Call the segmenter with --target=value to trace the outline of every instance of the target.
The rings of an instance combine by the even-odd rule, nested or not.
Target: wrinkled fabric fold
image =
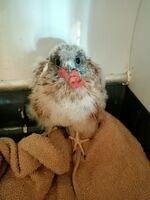
[[[8,170],[7,171],[0,180],[0,200],[67,200],[101,200],[99,199],[106,200],[150,200],[150,163],[146,157],[144,152],[140,144],[116,118],[105,112],[105,116],[101,122],[100,126],[94,134],[91,139],[82,144],[85,154],[83,157],[81,150],[78,145],[76,150],[73,154],[73,145],[69,137],[64,137],[63,129],[58,129],[49,134],[48,137],[34,133],[27,137],[22,139],[18,144],[9,138],[0,138],[0,152],[9,164]],[[86,134],[81,135],[82,139],[86,139]]]
[[[41,135],[33,133],[33,134],[23,139],[17,144],[11,139],[9,138],[1,138],[0,141],[0,150],[3,155],[5,159],[9,164],[16,177],[24,177],[30,174],[38,168],[41,164],[52,171],[57,174],[62,174],[67,171],[69,170],[69,153],[67,150],[67,143],[64,138],[61,132],[57,131],[56,133],[56,130],[54,134],[53,132],[48,139],[48,137],[44,137]],[[56,141],[61,141],[61,143],[57,142],[57,144]]]

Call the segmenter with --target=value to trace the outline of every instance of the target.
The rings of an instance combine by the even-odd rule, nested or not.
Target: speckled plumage
[[[80,132],[85,132],[89,134],[93,133],[97,127],[101,117],[101,113],[105,106],[106,96],[105,85],[100,67],[87,58],[83,50],[78,47],[79,46],[65,44],[61,44],[56,47],[50,54],[50,55],[46,60],[39,64],[36,70],[33,82],[31,95],[29,96],[30,101],[29,110],[32,116],[44,127],[48,130],[55,126],[59,126],[70,127],[74,130]],[[69,84],[61,77],[59,76],[58,71],[60,68],[64,68],[69,74],[73,69],[77,71],[81,79],[85,81],[84,85],[80,87],[75,89],[71,88]],[[80,59],[80,64],[77,64],[77,60],[79,62]]]

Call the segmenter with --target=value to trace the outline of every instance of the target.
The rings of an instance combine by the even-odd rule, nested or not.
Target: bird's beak
[[[65,66],[69,73],[70,72],[73,70],[77,70],[76,69],[75,63],[71,61],[67,61],[65,64]]]

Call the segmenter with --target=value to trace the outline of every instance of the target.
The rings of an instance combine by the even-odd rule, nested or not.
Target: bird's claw
[[[70,138],[73,142],[74,140],[74,145],[73,152],[75,152],[77,148],[78,145],[80,149],[83,156],[85,156],[85,153],[83,148],[82,143],[84,143],[90,140],[88,139],[90,138],[85,139],[81,139],[79,138],[79,134],[77,131],[75,137],[69,136],[69,140]]]

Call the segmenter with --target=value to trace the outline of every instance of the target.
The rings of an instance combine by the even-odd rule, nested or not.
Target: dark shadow
[[[52,38],[48,37],[50,38],[41,38],[37,41],[36,46],[36,47],[35,51],[29,53],[29,60],[33,60],[34,58],[34,60],[39,57],[44,57],[48,55],[51,50],[52,49],[57,45],[66,41],[63,40],[58,38]]]
[[[36,65],[39,61],[44,59],[47,58],[51,50],[57,45],[61,43],[64,43],[65,41],[59,38],[53,38],[50,37],[46,38],[41,38],[37,41],[35,46],[35,50],[29,52],[25,52],[24,55],[24,57],[22,57],[22,64],[21,68],[23,69],[20,75],[20,77],[24,77],[24,73],[26,77],[24,78],[30,79],[32,78],[31,75]],[[20,61],[19,59],[17,64],[16,62],[16,65],[20,66]],[[29,77],[28,75],[29,73]]]

